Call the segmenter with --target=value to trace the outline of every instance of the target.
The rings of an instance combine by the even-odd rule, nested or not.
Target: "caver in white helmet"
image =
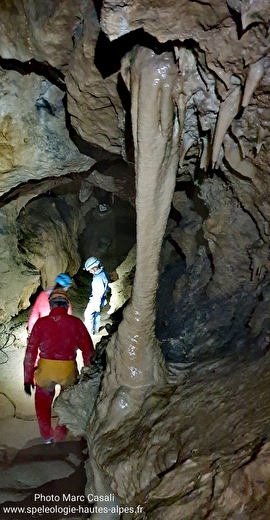
[[[84,270],[88,270],[93,268],[95,267],[99,267],[100,265],[100,261],[95,257],[89,257],[86,261],[84,266]]]

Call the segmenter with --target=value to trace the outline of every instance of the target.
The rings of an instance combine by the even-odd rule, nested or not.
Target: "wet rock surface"
[[[96,460],[105,473],[112,489],[123,504],[143,505],[143,513],[137,514],[133,518],[177,518],[187,518],[236,519],[266,518],[269,510],[268,489],[270,480],[269,465],[269,388],[268,379],[270,358],[268,354],[259,360],[251,362],[240,358],[225,357],[214,362],[200,363],[191,366],[178,365],[168,366],[171,384],[150,390],[143,400],[137,414],[131,413],[112,430],[108,423],[97,430],[88,433],[88,439],[94,437],[93,452]]]

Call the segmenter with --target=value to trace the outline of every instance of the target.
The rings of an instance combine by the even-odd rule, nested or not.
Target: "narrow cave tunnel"
[[[138,2],[47,0],[36,6],[29,0],[1,4],[0,67],[0,260],[1,282],[0,319],[0,443],[1,451],[0,520],[35,518],[111,520],[162,520],[166,518],[192,520],[267,520],[270,514],[269,427],[270,302],[269,199],[269,5],[268,0],[233,0]],[[23,363],[27,342],[27,321],[37,297],[63,272],[73,278],[68,293],[73,315],[83,321],[93,277],[84,269],[86,259],[98,257],[110,280],[107,301],[101,312],[101,328],[93,337],[95,362],[85,368],[80,351],[76,357],[80,373],[75,384],[61,392],[59,385],[51,416],[54,428],[57,420],[69,430],[63,441],[44,446],[38,426],[33,395],[23,393]]]

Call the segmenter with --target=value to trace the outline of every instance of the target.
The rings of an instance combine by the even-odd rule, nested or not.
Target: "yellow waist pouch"
[[[62,388],[66,388],[74,384],[78,375],[77,365],[75,361],[70,360],[66,361],[58,360],[54,360],[39,358],[37,368],[34,375],[35,380],[37,385],[48,390],[52,390],[56,384],[60,384]]]

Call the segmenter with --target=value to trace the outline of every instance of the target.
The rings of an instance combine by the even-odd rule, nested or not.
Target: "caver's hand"
[[[34,385],[31,381],[31,383],[24,383],[24,389],[25,393],[31,396],[31,388],[34,389]]]

